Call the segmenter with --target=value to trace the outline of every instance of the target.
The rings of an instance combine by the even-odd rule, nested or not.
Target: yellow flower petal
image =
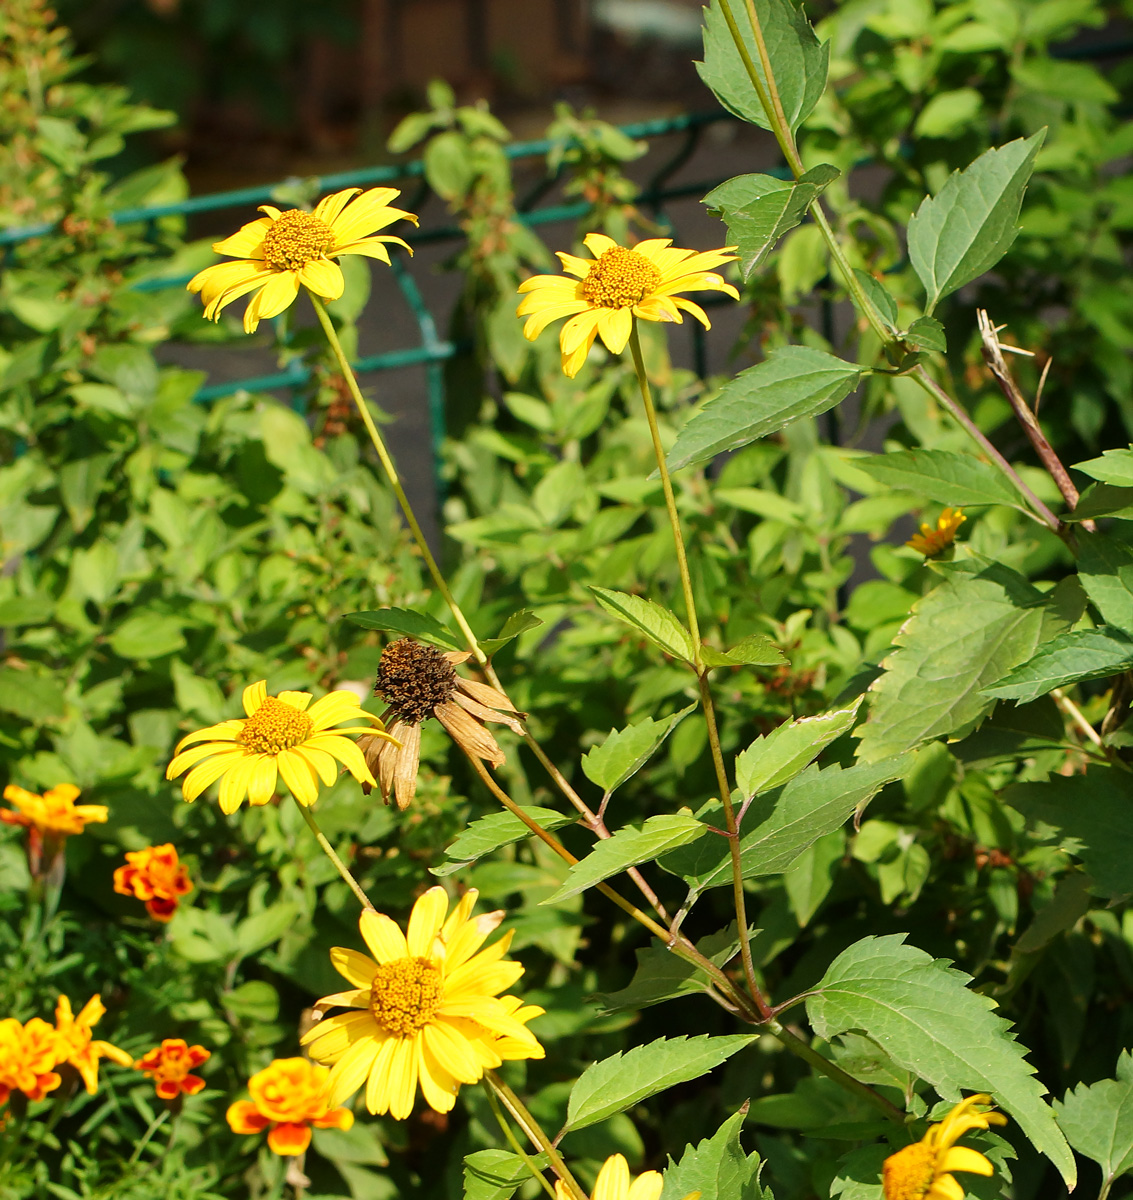
[[[310,763],[293,750],[282,750],[275,756],[280,775],[296,799],[306,807],[310,807],[318,798],[318,778]]]
[[[276,789],[277,775],[277,768],[275,759],[269,755],[256,755],[255,760],[255,766],[250,778],[248,787],[249,803],[254,806],[260,806],[269,802]]]
[[[994,1175],[994,1166],[984,1155],[971,1148],[954,1146],[947,1150],[938,1161],[937,1170],[944,1173],[962,1171],[987,1176]]]
[[[244,687],[242,694],[242,703],[247,716],[252,717],[263,704],[267,696],[266,681],[262,680]]]
[[[209,786],[243,759],[243,751],[234,751],[225,755],[214,758],[202,763],[189,772],[182,783],[183,798],[188,802],[193,802]]]
[[[244,317],[244,328],[247,333],[255,332],[261,320],[273,317],[284,311],[297,297],[299,289],[298,272],[288,271],[286,272],[274,272],[248,304]]]
[[[411,1115],[417,1088],[419,1053],[418,1047],[420,1035],[416,1037],[394,1039],[394,1049],[391,1056],[388,1072],[389,1085],[389,1113],[396,1119],[406,1119]]]
[[[356,196],[360,195],[363,190],[359,187],[351,187],[327,196],[320,200],[313,211],[313,215],[334,229],[334,223],[346,205]]]
[[[212,249],[217,253],[243,259],[260,258],[264,237],[272,222],[270,218],[265,216],[246,224],[236,233],[221,241],[212,244]]]
[[[330,952],[331,964],[340,975],[357,988],[369,989],[378,969],[378,964],[368,957],[352,949],[340,947],[333,947]]]
[[[627,1162],[623,1155],[615,1154],[606,1160],[599,1174],[592,1196],[592,1200],[625,1200],[630,1184],[630,1176]]]
[[[298,273],[298,281],[310,291],[326,300],[336,300],[344,293],[345,281],[341,269],[336,263],[325,258],[307,264]]]
[[[375,1037],[357,1041],[333,1066],[327,1082],[328,1100],[328,1107],[334,1108],[340,1105],[359,1088],[366,1079],[379,1051],[380,1043]]]
[[[442,927],[448,907],[448,895],[442,887],[434,886],[426,891],[415,903],[409,921],[406,937],[409,955],[415,957],[427,957],[433,954],[434,942]]]
[[[235,812],[246,795],[249,782],[257,764],[257,756],[249,755],[233,761],[222,778],[218,798],[220,808],[227,815]]]
[[[405,936],[396,923],[386,915],[366,910],[360,916],[360,931],[367,946],[378,963],[389,963],[408,956],[409,950]]]

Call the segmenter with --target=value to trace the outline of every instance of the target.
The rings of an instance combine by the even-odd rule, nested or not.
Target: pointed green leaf
[[[527,630],[538,627],[543,621],[528,609],[522,609],[508,618],[497,637],[479,640],[479,644],[484,653],[490,655]]]
[[[614,616],[638,630],[664,651],[687,662],[693,662],[693,645],[688,632],[676,616],[651,600],[634,595],[590,585],[589,589],[601,607]]]
[[[695,818],[690,809],[682,808],[675,813],[656,815],[648,818],[640,829],[626,827],[615,832],[610,838],[597,841],[590,853],[569,868],[566,879],[560,888],[541,903],[555,904],[577,894],[622,871],[697,840],[707,832],[707,826]]]
[[[947,345],[944,327],[941,322],[932,317],[927,316],[919,318],[913,322],[905,332],[903,341],[920,350],[944,353],[947,349]]]
[[[1021,502],[1018,493],[997,469],[970,455],[947,451],[918,449],[911,451],[899,451],[854,459],[853,465],[881,483],[896,489],[913,492],[930,500],[955,507],[998,504],[1020,508]]]
[[[1087,594],[1106,622],[1125,632],[1133,634],[1133,548],[1126,542],[1110,536],[1095,533],[1082,535],[1079,559],[1079,578]]]
[[[583,1073],[575,1084],[569,1099],[566,1128],[573,1131],[606,1119],[665,1089],[699,1078],[757,1039],[758,1035],[741,1035],[664,1038],[592,1064]]]
[[[1018,233],[1018,217],[1023,195],[1045,135],[1044,129],[1030,138],[1017,140],[985,152],[965,170],[953,173],[935,197],[926,197],[908,224],[908,247],[910,260],[926,291],[930,315],[940,299],[990,270],[1008,250]]]
[[[1074,469],[1081,471],[1095,479],[1124,488],[1133,488],[1133,447],[1126,449],[1115,449],[1106,451],[1099,457],[1073,465]]]
[[[779,665],[787,662],[786,657],[770,638],[764,635],[751,634],[729,649],[722,652],[708,646],[701,646],[701,657],[704,664],[713,667],[748,665]]]
[[[806,346],[788,346],[772,351],[767,360],[743,371],[723,387],[719,394],[682,428],[668,456],[668,466],[672,471],[742,446],[776,432],[797,419],[819,415],[835,406],[856,388],[861,378],[861,368],[824,352]]]
[[[702,1141],[696,1146],[688,1145],[679,1163],[674,1163],[670,1155],[660,1200],[683,1200],[693,1193],[699,1193],[701,1200],[770,1200],[770,1195],[759,1186],[759,1176],[762,1164],[758,1152],[748,1154],[743,1148],[740,1137],[747,1111],[741,1110],[728,1119],[712,1137]]]
[[[870,273],[854,268],[854,275],[886,326],[895,332],[898,313],[897,302],[880,281]]]
[[[1011,671],[993,686],[983,690],[986,695],[1025,703],[1048,693],[1053,689],[1077,682],[1114,675],[1133,668],[1133,641],[1119,632],[1103,628],[1094,630],[1067,631],[1039,647],[1033,657]]]
[[[412,637],[450,651],[463,649],[457,637],[432,616],[395,607],[347,614],[345,619],[364,628],[375,629]]]
[[[783,784],[803,770],[836,738],[851,728],[862,700],[860,695],[851,705],[812,717],[785,722],[770,733],[757,739],[735,759],[735,772],[737,787],[745,799]]]
[[[1133,1170],[1133,1058],[1127,1049],[1118,1057],[1115,1079],[1103,1079],[1091,1085],[1083,1084],[1067,1092],[1063,1100],[1054,1102],[1053,1107],[1060,1126],[1074,1149],[1095,1161],[1101,1166],[1104,1181],[1107,1186],[1119,1176]]]
[[[648,760],[673,730],[697,706],[692,705],[661,720],[645,719],[620,731],[612,731],[601,745],[595,747],[582,757],[581,763],[584,773],[608,795],[634,775]]]
[[[1063,519],[1076,522],[1108,517],[1133,518],[1133,487],[1122,487],[1102,482],[1089,485],[1080,495],[1079,500],[1072,513]]]
[[[474,821],[446,847],[447,862],[430,869],[438,877],[447,876],[495,850],[533,835],[526,825],[510,812],[495,812]],[[528,816],[543,828],[550,831],[576,821],[578,816],[536,806],[523,806]]]
[[[843,769],[837,765],[821,770],[812,766],[783,786],[756,798],[745,817],[741,832],[741,865],[744,879],[783,873],[817,839],[839,827],[886,784],[902,777],[912,765],[912,756],[906,755],[879,763]],[[665,870],[682,877],[694,893],[731,883],[731,858],[727,840],[717,834],[660,858],[659,865]],[[718,802],[713,802],[697,815],[719,828],[723,823]]]
[[[865,938],[840,953],[806,1001],[807,1012],[816,1033],[827,1040],[844,1031],[861,1031],[881,1046],[895,1062],[928,1082],[948,1101],[959,1101],[961,1091],[987,1092],[1015,1119],[1034,1146],[1055,1164],[1070,1189],[1077,1182],[1074,1159],[1043,1097],[1045,1091],[1013,1036],[1008,1022],[994,1013],[994,1001],[970,989],[971,976],[904,943],[905,933]]]
[[[894,640],[896,648],[882,662],[883,672],[870,686],[872,701],[868,720],[854,732],[861,740],[857,756],[866,761],[878,761],[941,736],[962,737],[973,730],[996,702],[984,691],[998,683],[1012,668],[1032,657],[1043,642],[1063,631],[1070,622],[1022,576],[999,564],[972,559],[937,565],[946,580],[913,604],[910,616]]]
[[[702,202],[727,224],[729,242],[737,245],[742,276],[746,281],[765,259],[780,237],[801,222],[809,206],[841,173],[830,164],[821,164],[805,173],[798,181],[780,179],[770,175],[752,174],[735,177],[718,186],[705,196]]]
[[[519,1187],[532,1178],[530,1169],[518,1155],[499,1149],[487,1149],[467,1154],[464,1159],[464,1200],[510,1200]],[[528,1159],[537,1170],[543,1170],[547,1164],[546,1156],[541,1154],[531,1154]]]
[[[796,130],[817,104],[827,82],[829,43],[819,43],[808,21],[790,0],[755,0],[772,70],[789,127]],[[704,61],[696,64],[702,80],[716,95],[722,104],[737,116],[768,130],[771,126],[717,0],[711,0],[704,12]],[[743,4],[732,4],[738,26],[759,79],[766,85],[766,77]]]

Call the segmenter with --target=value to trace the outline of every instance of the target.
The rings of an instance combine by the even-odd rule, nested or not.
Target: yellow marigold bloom
[[[55,1028],[41,1018],[33,1018],[24,1024],[13,1018],[0,1019],[0,1104],[5,1103],[13,1090],[23,1091],[29,1101],[41,1100],[61,1084],[61,1076],[53,1070],[58,1060],[59,1039]]]
[[[373,786],[375,781],[352,737],[367,731],[377,738],[389,738],[378,719],[360,709],[357,695],[347,690],[332,691],[312,704],[309,692],[285,691],[274,697],[267,695],[265,680],[246,686],[242,698],[247,719],[235,719],[193,732],[180,741],[165,776],[170,780],[192,767],[182,784],[183,799],[192,803],[215,780],[220,779],[219,804],[225,814],[235,812],[247,794],[250,805],[266,805],[276,790],[278,774],[299,802],[308,807],[318,799],[320,779],[328,788],[338,779],[337,759],[359,782]],[[331,729],[342,722],[359,718],[379,727],[376,733],[364,727]]]
[[[249,1079],[248,1088],[252,1100],[235,1102],[227,1110],[226,1118],[233,1132],[252,1135],[268,1129],[268,1146],[276,1154],[286,1156],[301,1155],[310,1145],[312,1127],[350,1129],[354,1119],[352,1111],[345,1108],[329,1108],[327,1092],[328,1069],[300,1057],[275,1061]]]
[[[590,233],[583,241],[595,258],[588,260],[557,251],[567,276],[541,275],[526,279],[518,289],[527,296],[517,308],[517,316],[525,317],[524,336],[533,341],[551,322],[569,316],[561,332],[562,370],[572,379],[582,366],[597,335],[612,354],[621,354],[629,340],[634,317],[655,322],[683,322],[681,310],[691,313],[707,329],[711,325],[702,308],[676,294],[685,291],[716,290],[738,299],[738,291],[715,272],[718,267],[737,258],[730,247],[701,253],[671,246],[671,239],[649,239],[627,249],[601,233]]]
[[[932,1125],[921,1140],[903,1148],[886,1159],[883,1166],[883,1188],[885,1200],[962,1200],[966,1192],[951,1173],[958,1171],[990,1176],[994,1173],[993,1164],[982,1154],[971,1148],[954,1146],[957,1140],[973,1129],[987,1130],[991,1124],[1004,1125],[1007,1119],[1001,1114],[984,1108],[992,1102],[988,1094],[975,1094],[958,1103],[940,1123]]]
[[[169,922],[178,908],[180,897],[192,891],[193,887],[186,867],[180,863],[176,848],[171,843],[158,846],[151,846],[138,851],[126,853],[127,865],[117,868],[114,873],[114,891],[120,894],[131,895],[144,902],[148,913],[154,919],[163,923]]]
[[[261,320],[280,314],[296,299],[300,286],[327,300],[340,298],[345,287],[342,272],[333,259],[343,254],[358,254],[390,263],[385,243],[396,243],[413,253],[403,239],[395,236],[371,236],[396,220],[405,219],[417,224],[416,215],[387,205],[401,193],[395,188],[374,188],[364,192],[355,186],[323,198],[311,213],[298,209],[283,211],[267,204],[258,208],[267,215],[243,226],[237,233],[212,245],[215,252],[235,257],[238,261],[215,264],[199,272],[188,284],[189,291],[201,293],[205,318],[218,320],[221,310],[234,300],[255,291],[244,313],[244,331],[253,333]]]
[[[525,1023],[544,1011],[536,1006],[521,1006],[517,998],[498,996],[524,973],[521,964],[503,959],[512,939],[509,933],[481,952],[481,945],[503,918],[502,911],[470,917],[478,893],[470,889],[447,918],[448,896],[438,885],[416,900],[405,934],[391,918],[367,909],[359,918],[362,936],[375,959],[339,946],[331,950],[331,962],[352,988],[320,999],[318,1008],[340,1006],[363,1010],[322,1019],[301,1039],[316,1060],[333,1066],[328,1083],[330,1107],[337,1106],[365,1083],[368,1111],[404,1119],[411,1114],[418,1085],[427,1104],[437,1112],[450,1112],[460,1085],[475,1082],[506,1059],[543,1058],[544,1051]]]
[[[592,1195],[592,1200],[659,1200],[663,1187],[663,1177],[658,1171],[646,1171],[632,1181],[626,1159],[620,1153],[607,1158],[600,1171]],[[557,1200],[571,1200],[571,1194],[560,1180],[556,1180],[555,1188]],[[693,1200],[701,1194],[697,1192],[687,1196],[684,1200]]]
[[[73,784],[58,784],[41,795],[30,792],[13,784],[5,786],[3,798],[15,806],[15,811],[0,809],[0,821],[33,829],[43,838],[63,838],[84,832],[86,824],[107,822],[109,809],[101,805],[76,805],[74,802],[81,790]]]
[[[937,556],[953,544],[959,526],[967,519],[959,508],[945,507],[939,516],[935,529],[928,523],[921,523],[920,533],[917,533],[904,544],[927,557]]]
[[[173,1101],[181,1094],[194,1095],[205,1089],[206,1083],[202,1077],[189,1073],[211,1058],[211,1052],[199,1045],[189,1046],[183,1038],[164,1039],[160,1045],[150,1050],[132,1065],[154,1081],[156,1094],[162,1100]]]
[[[105,1057],[122,1066],[133,1066],[133,1059],[131,1055],[107,1042],[93,1039],[92,1029],[106,1012],[99,995],[95,993],[75,1017],[69,998],[65,995],[59,995],[56,1010],[56,1032],[58,1036],[57,1065],[66,1062],[77,1070],[89,1095],[96,1093],[98,1080],[98,1059]]]

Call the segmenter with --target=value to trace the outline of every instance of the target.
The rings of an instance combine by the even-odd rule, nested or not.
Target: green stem
[[[746,911],[738,830],[719,738],[713,703],[701,651],[701,641],[691,577],[676,502],[642,354],[637,321],[633,318],[629,343],[650,431],[676,553],[693,650],[694,662],[717,782],[724,810],[732,865],[733,895],[744,975],[748,989],[762,1018],[768,1016],[770,1008],[757,983],[751,953]]]
[[[485,1091],[491,1108],[505,1138],[515,1153],[523,1162],[528,1171],[536,1178],[552,1200],[556,1198],[555,1190],[549,1183],[542,1171],[537,1168],[535,1164],[516,1138],[504,1116],[492,1087],[485,1081]]]
[[[508,1085],[492,1070],[487,1070],[483,1078],[531,1142],[545,1154],[551,1167],[575,1200],[588,1200],[586,1194],[574,1178],[552,1141]]]
[[[375,911],[373,905],[357,881],[338,855],[319,827],[311,811],[294,797],[296,806],[324,852],[332,862],[342,878],[348,885],[365,909]]]
[[[131,1167],[136,1164],[143,1150],[161,1125],[170,1114],[168,1109],[163,1109],[151,1122],[144,1134],[137,1144],[131,1156],[126,1163],[127,1168]]]
[[[381,464],[435,585],[447,604],[478,663],[487,664],[487,658],[449,588],[430,549],[403,488],[395,465],[373,420],[324,304],[317,296],[309,292],[309,297],[359,413],[377,453]]]

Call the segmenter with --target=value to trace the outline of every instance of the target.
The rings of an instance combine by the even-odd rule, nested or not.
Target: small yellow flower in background
[[[600,1171],[592,1195],[592,1200],[659,1200],[663,1187],[663,1177],[658,1171],[646,1171],[632,1181],[626,1159],[620,1153],[607,1158]],[[572,1200],[571,1195],[561,1180],[556,1180],[555,1188],[557,1200]],[[692,1200],[700,1195],[696,1191],[683,1199]]]
[[[567,276],[540,275],[525,280],[518,289],[527,296],[517,308],[517,316],[527,317],[523,335],[533,341],[551,322],[569,316],[561,332],[562,370],[572,379],[581,368],[597,335],[613,355],[622,353],[630,337],[634,317],[655,322],[683,322],[681,310],[691,313],[707,329],[711,324],[700,306],[677,296],[678,292],[716,290],[738,299],[740,293],[714,270],[738,257],[728,248],[700,253],[671,246],[671,239],[649,239],[627,249],[601,233],[590,233],[583,241],[595,258],[588,260],[557,251]]]
[[[352,737],[365,732],[378,739],[389,739],[378,719],[363,711],[354,692],[343,690],[331,692],[312,704],[309,692],[283,691],[276,697],[267,695],[265,680],[246,686],[242,699],[247,719],[234,719],[191,733],[180,741],[165,776],[171,780],[191,767],[181,786],[185,801],[193,802],[215,780],[220,779],[219,804],[225,814],[236,812],[246,794],[251,805],[265,805],[276,791],[278,774],[300,803],[310,807],[318,798],[320,779],[328,788],[338,779],[338,761],[361,783],[373,786],[375,781]],[[361,719],[379,728],[376,732],[367,727],[331,729],[343,721]]]
[[[53,1070],[58,1060],[59,1038],[55,1028],[40,1018],[33,1018],[24,1024],[14,1018],[0,1019],[0,1103],[5,1103],[13,1090],[21,1090],[30,1102],[41,1100],[61,1084],[61,1076]]]
[[[471,657],[468,652],[444,652],[405,636],[389,644],[382,653],[374,691],[390,706],[383,717],[392,720],[386,740],[368,733],[357,743],[371,771],[378,777],[384,801],[394,794],[399,809],[405,811],[415,796],[419,764],[420,724],[431,716],[436,716],[460,749],[499,767],[506,758],[483,721],[503,723],[521,736],[524,732],[519,713],[503,693],[488,685],[457,676],[455,666]]]
[[[73,784],[56,784],[40,796],[11,783],[5,787],[2,797],[13,805],[13,809],[0,809],[0,822],[24,827],[29,831],[26,850],[31,875],[36,878],[55,869],[62,871],[64,846],[67,837],[83,833],[87,824],[107,822],[109,809],[102,805],[75,805],[80,789]]]
[[[206,318],[216,320],[225,306],[250,292],[256,292],[244,312],[244,331],[254,333],[260,320],[279,315],[296,299],[300,286],[329,301],[339,298],[345,288],[342,272],[333,259],[343,254],[358,254],[390,263],[385,243],[396,243],[413,253],[403,239],[392,235],[370,236],[400,218],[418,224],[416,215],[387,205],[401,193],[395,188],[374,188],[364,192],[356,186],[323,198],[311,213],[298,209],[283,211],[266,204],[258,209],[267,215],[247,224],[230,237],[212,245],[215,252],[235,257],[240,261],[215,264],[199,272],[187,285],[190,291],[201,293]]]
[[[370,1112],[406,1119],[412,1110],[419,1083],[425,1102],[437,1112],[450,1112],[461,1084],[475,1083],[506,1059],[543,1058],[544,1051],[525,1023],[545,1011],[499,995],[523,974],[523,965],[503,958],[513,937],[510,933],[477,954],[482,944],[503,918],[502,911],[471,917],[477,891],[469,890],[447,918],[448,896],[438,885],[416,900],[405,934],[390,917],[367,910],[360,917],[360,932],[375,959],[339,946],[331,950],[331,963],[352,988],[317,1001],[320,1009],[338,1006],[364,1010],[324,1018],[301,1038],[316,1061],[334,1065],[328,1081],[329,1105],[335,1107],[366,1083],[365,1103]]]
[[[96,993],[83,1007],[75,1017],[69,998],[63,994],[58,997],[56,1010],[57,1056],[56,1065],[68,1063],[80,1074],[88,1094],[96,1094],[98,1080],[98,1060],[104,1057],[122,1066],[133,1066],[133,1056],[107,1042],[93,1039],[92,1030],[107,1010]]]
[[[179,905],[179,898],[194,889],[187,868],[179,862],[178,852],[171,843],[126,853],[127,865],[117,868],[114,873],[114,889],[116,893],[133,896],[145,902],[146,910],[153,919],[166,924],[171,920]]]
[[[935,529],[929,523],[921,523],[920,533],[916,534],[904,544],[927,557],[935,557],[953,544],[959,526],[967,519],[959,508],[945,507],[939,516]]]
[[[975,1094],[958,1103],[940,1123],[932,1125],[921,1140],[903,1148],[886,1159],[883,1166],[883,1188],[885,1200],[963,1200],[965,1190],[951,1173],[957,1171],[989,1176],[994,1174],[993,1164],[982,1154],[973,1149],[953,1145],[959,1138],[974,1129],[987,1130],[991,1124],[1006,1125],[1006,1118],[1001,1114],[984,1108],[992,1102],[988,1094]]]
[[[175,1101],[181,1094],[194,1095],[206,1088],[205,1079],[190,1073],[211,1057],[211,1052],[199,1045],[189,1046],[183,1038],[164,1039],[160,1045],[150,1050],[132,1065],[154,1081],[156,1095],[164,1101]]]
[[[268,1129],[268,1147],[282,1157],[302,1154],[310,1145],[312,1125],[318,1128],[333,1127],[348,1131],[354,1123],[353,1113],[345,1108],[329,1108],[327,1092],[328,1069],[300,1057],[275,1061],[249,1079],[248,1088],[252,1100],[235,1102],[227,1110],[226,1118],[233,1132],[252,1135]]]

